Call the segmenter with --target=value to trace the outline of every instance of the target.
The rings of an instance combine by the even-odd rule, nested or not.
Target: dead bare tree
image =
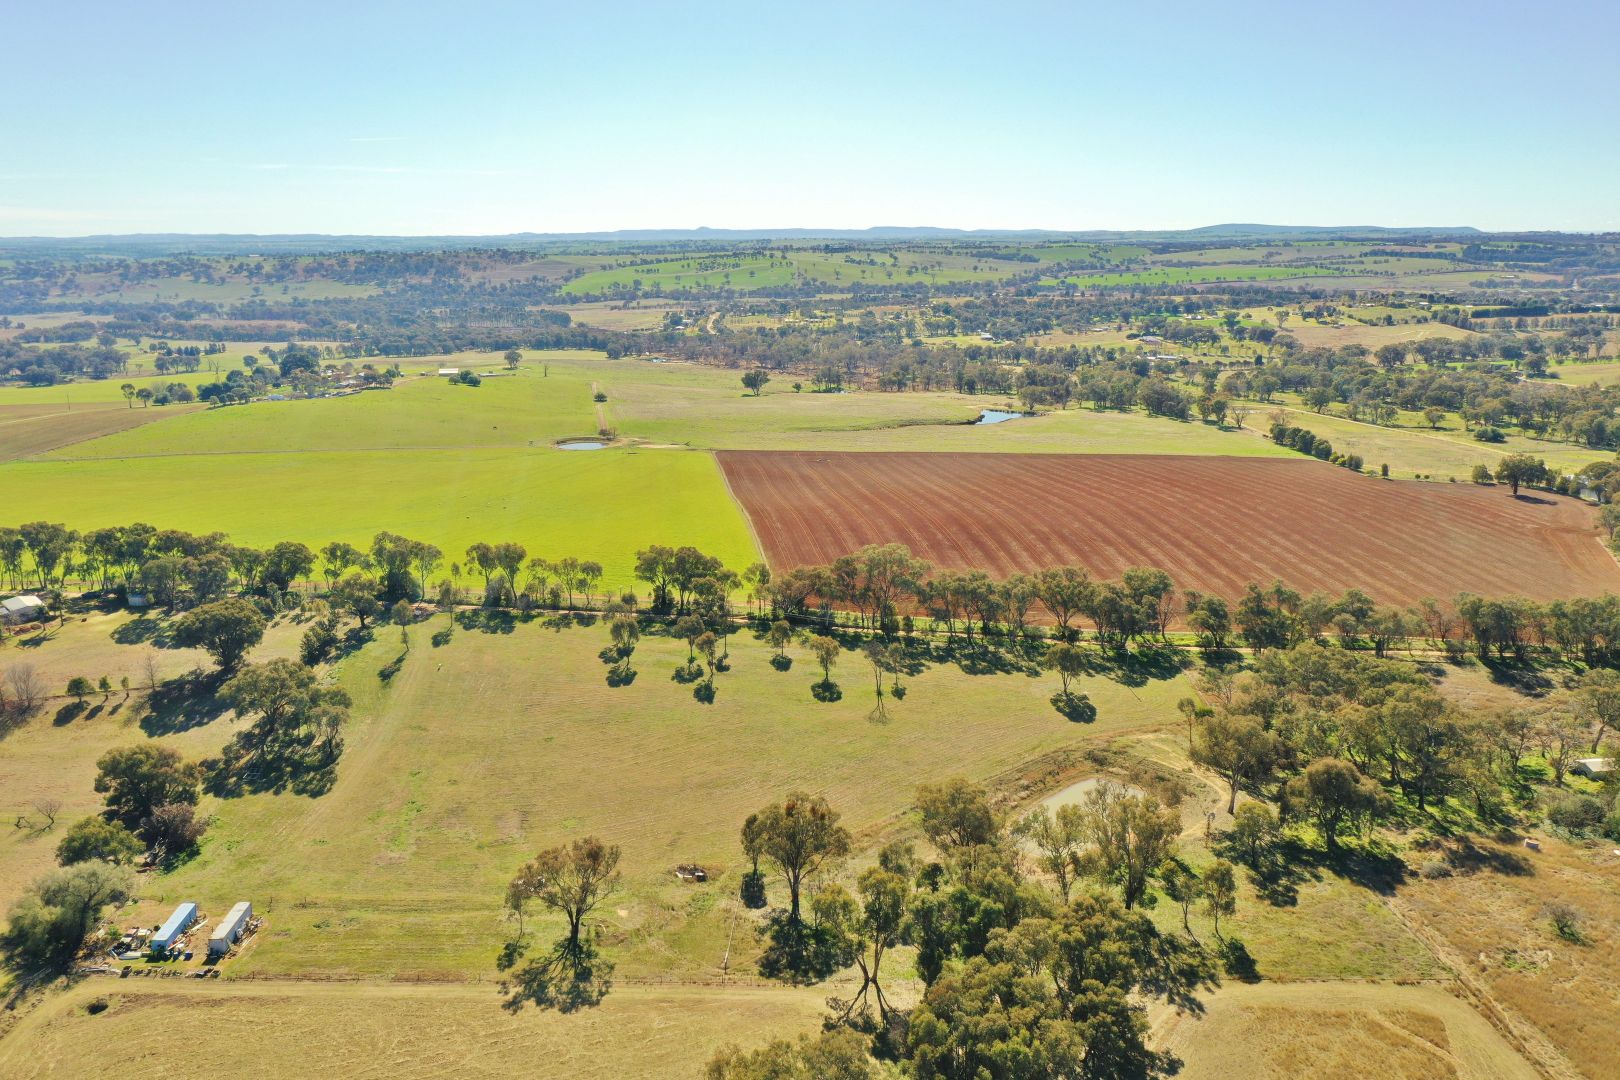
[[[43,797],[33,802],[33,807],[46,821],[39,831],[47,831],[53,827],[61,810],[62,804],[60,800],[52,797]]]
[[[20,713],[26,716],[37,709],[45,697],[44,683],[31,664],[19,663],[10,667],[7,671],[5,680],[15,707]]]

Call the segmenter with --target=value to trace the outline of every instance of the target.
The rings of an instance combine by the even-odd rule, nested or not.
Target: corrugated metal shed
[[[245,900],[234,905],[210,936],[208,951],[210,956],[218,956],[227,953],[232,945],[239,939],[252,913],[251,904]]]
[[[196,921],[198,910],[195,902],[185,902],[179,905],[151,939],[150,946],[153,952],[161,952],[166,950]]]

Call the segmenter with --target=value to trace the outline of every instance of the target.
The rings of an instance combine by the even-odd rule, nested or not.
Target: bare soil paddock
[[[17,460],[149,423],[198,408],[194,406],[172,406],[161,408],[129,408],[124,402],[112,403],[93,402],[79,405],[70,410],[60,404],[44,405],[0,405],[0,461]]]
[[[721,451],[718,459],[772,566],[779,570],[826,562],[868,544],[899,542],[939,567],[985,570],[997,576],[1063,564],[1085,565],[1095,576],[1114,577],[1132,565],[1162,567],[1183,587],[1234,598],[1251,582],[1281,580],[1302,591],[1361,589],[1383,603],[1408,604],[1427,596],[1449,598],[1461,592],[1552,599],[1620,591],[1620,567],[1600,543],[1591,508],[1571,498],[1534,494],[1514,499],[1504,487],[1418,485],[1380,480],[1314,461],[1153,456]]]

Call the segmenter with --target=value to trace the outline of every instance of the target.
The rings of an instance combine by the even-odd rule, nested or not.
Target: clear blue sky
[[[1620,229],[1620,6],[1608,2],[1120,3],[678,3],[282,2],[259,4],[158,0],[145,3],[18,0],[0,22],[0,235],[159,232],[482,233],[694,226],[1168,228],[1238,221],[1296,224],[1476,225],[1485,228]]]

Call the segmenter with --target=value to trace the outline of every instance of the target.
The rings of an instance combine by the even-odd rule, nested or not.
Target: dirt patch
[[[1388,1080],[1529,1080],[1538,1075],[1482,1017],[1440,987],[1344,983],[1227,986],[1208,999],[1206,1016],[1199,1018],[1160,1012],[1154,1025],[1154,1042],[1184,1059],[1183,1080],[1209,1080],[1239,1076],[1263,1080],[1300,1077],[1357,1078],[1375,1075]]]
[[[1396,910],[1457,970],[1462,981],[1503,1013],[1502,1019],[1546,1062],[1550,1075],[1613,1075],[1612,1019],[1620,992],[1620,861],[1611,842],[1583,848],[1541,835],[1541,850],[1532,852],[1511,841],[1448,845],[1442,852],[1456,870],[1448,877],[1417,878],[1399,891],[1393,901]],[[1558,935],[1545,909],[1553,900],[1569,906],[1580,916],[1578,941]]]
[[[1544,495],[1515,499],[1499,488],[1408,484],[1379,480],[1313,461],[1118,455],[1036,455],[721,451],[718,459],[772,566],[779,570],[829,561],[867,544],[899,542],[937,566],[1007,575],[1054,565],[1083,565],[1098,577],[1116,577],[1129,566],[1154,566],[1169,572],[1181,587],[1235,598],[1248,583],[1281,579],[1296,589],[1337,593],[1358,587],[1383,603],[1409,604],[1427,596],[1447,598],[1463,591],[1546,600],[1620,590],[1620,568],[1598,541],[1592,509],[1576,500]]]

